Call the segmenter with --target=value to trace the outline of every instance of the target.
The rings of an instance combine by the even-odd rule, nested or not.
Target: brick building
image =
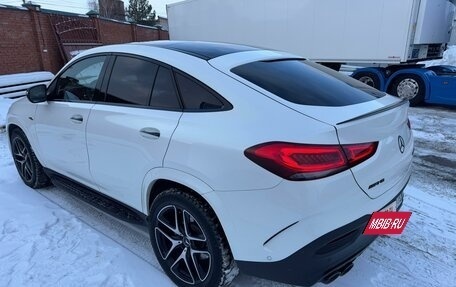
[[[157,29],[127,22],[107,19],[94,15],[88,16],[48,10],[41,10],[40,5],[26,4],[25,7],[17,7],[0,5],[0,75],[7,74],[38,71],[49,71],[56,73],[64,64],[67,60],[63,45],[75,44],[84,45],[84,35],[79,31],[77,26],[63,28],[62,30],[69,30],[68,35],[57,35],[54,20],[62,15],[66,17],[66,22],[79,24],[89,28],[97,45],[169,39],[168,32]],[[67,39],[67,43],[62,43],[62,39]]]

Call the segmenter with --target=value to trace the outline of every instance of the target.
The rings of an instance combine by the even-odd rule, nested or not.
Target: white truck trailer
[[[412,103],[431,102],[441,102],[442,99],[433,100],[430,86],[433,81],[432,76],[442,77],[434,72],[413,64],[419,61],[441,58],[451,36],[455,7],[450,0],[253,0],[188,0],[167,5],[170,39],[177,40],[212,41],[234,43],[287,51],[332,67],[337,67],[341,64],[350,63],[377,66],[356,71],[353,76],[374,87],[405,98],[414,99]],[[456,97],[451,95],[450,99],[456,104]]]

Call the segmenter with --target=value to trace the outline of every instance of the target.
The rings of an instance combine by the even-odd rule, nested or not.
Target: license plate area
[[[397,212],[402,205],[403,201],[403,192],[401,192],[394,200],[385,207],[379,211],[382,212]]]

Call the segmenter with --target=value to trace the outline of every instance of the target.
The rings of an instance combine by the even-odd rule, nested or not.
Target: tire
[[[10,139],[12,155],[14,162],[19,174],[25,184],[32,188],[36,189],[45,187],[50,185],[50,181],[47,175],[46,175],[42,166],[38,160],[26,136],[22,130],[18,129],[15,129],[11,132]]]
[[[238,270],[220,225],[214,213],[207,203],[202,202],[192,195],[177,188],[172,188],[159,194],[150,207],[149,230],[152,245],[159,263],[163,269],[176,285],[184,287],[194,286],[205,287],[228,286],[238,273]]]
[[[354,78],[364,83],[365,84],[370,86],[376,89],[380,89],[380,78],[375,73],[369,72],[360,72],[354,76]]]
[[[388,88],[389,93],[402,99],[410,100],[410,106],[418,106],[424,104],[425,90],[425,86],[424,82],[421,77],[414,75],[401,75],[396,78],[392,83],[389,89]]]

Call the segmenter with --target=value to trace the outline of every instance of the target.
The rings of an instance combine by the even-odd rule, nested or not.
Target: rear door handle
[[[82,115],[74,115],[70,118],[73,123],[80,124],[83,122],[83,118]]]
[[[160,135],[160,131],[158,129],[154,128],[144,128],[140,130],[141,137],[142,136],[146,138],[153,139],[159,139]]]

